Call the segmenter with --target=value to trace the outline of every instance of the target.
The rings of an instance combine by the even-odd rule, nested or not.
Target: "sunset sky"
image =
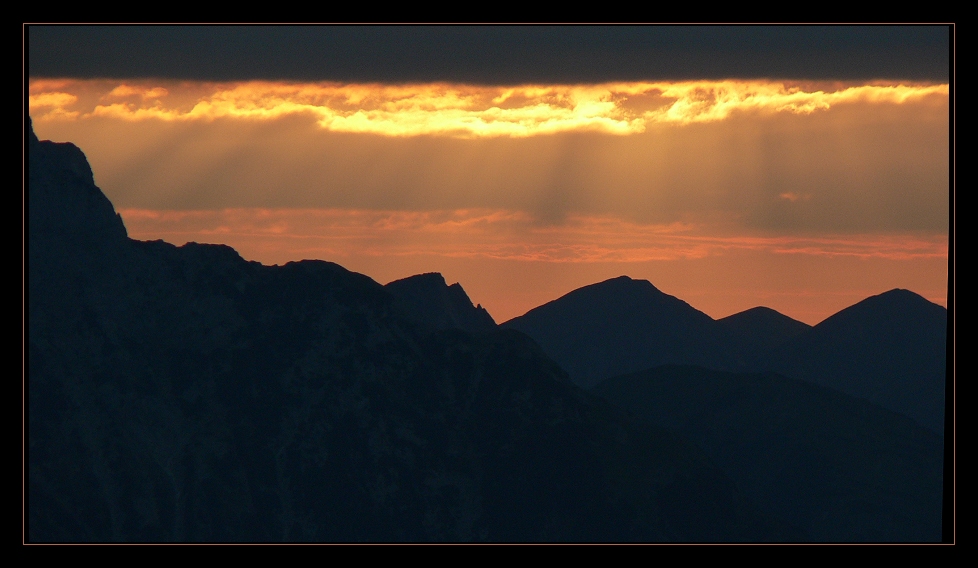
[[[273,265],[301,259],[328,259],[383,283],[422,272],[441,272],[502,322],[584,285],[624,274],[646,280],[717,319],[762,304],[812,325],[860,299],[894,288],[907,288],[945,306],[947,301],[950,198],[950,40],[948,27],[273,27],[32,27],[27,27],[29,112],[39,138],[74,142],[87,154],[97,182],[121,213],[131,238],[230,244],[245,258]]]

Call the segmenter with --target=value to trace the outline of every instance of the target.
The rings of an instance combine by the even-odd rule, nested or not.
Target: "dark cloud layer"
[[[237,80],[266,79],[307,81],[328,80],[362,82],[456,81],[489,84],[593,82],[652,79],[671,80],[725,78],[837,79],[854,80],[883,79],[945,81],[950,77],[951,26],[356,26],[58,26],[28,25],[27,29],[29,73],[32,77],[122,78],[147,77],[199,80]]]

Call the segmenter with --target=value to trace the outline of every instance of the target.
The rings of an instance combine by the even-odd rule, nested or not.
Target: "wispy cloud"
[[[136,96],[144,100],[158,99],[164,97],[168,94],[168,90],[162,87],[133,86],[126,84],[122,84],[113,89],[103,97],[103,99],[124,98]]]
[[[806,237],[722,235],[712,234],[705,227],[682,223],[662,224],[639,224],[608,216],[570,216],[561,225],[541,225],[528,213],[507,210],[391,211],[327,209],[238,209],[207,211],[167,211],[124,209],[120,211],[133,239],[161,239],[180,244],[188,241],[225,243],[239,248],[253,259],[268,262],[306,258],[331,258],[361,255],[378,256],[429,255],[564,263],[591,262],[636,262],[703,258],[733,251],[753,251],[779,255],[804,255],[902,260],[947,257],[947,235],[873,234]]]

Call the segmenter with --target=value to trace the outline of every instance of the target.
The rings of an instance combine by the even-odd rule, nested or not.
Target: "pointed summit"
[[[480,306],[474,306],[466,293],[458,282],[448,286],[441,273],[424,273],[388,283],[385,288],[404,303],[416,320],[431,328],[439,330],[448,329],[459,329],[474,333],[496,330],[496,323],[486,310]]]

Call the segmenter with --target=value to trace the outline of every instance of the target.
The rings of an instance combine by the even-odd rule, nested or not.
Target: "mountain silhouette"
[[[448,286],[442,275],[438,273],[425,273],[394,281],[385,285],[385,289],[405,302],[409,311],[415,315],[417,321],[436,330],[459,329],[476,333],[496,330],[496,323],[486,310],[480,305],[475,307],[459,283]]]
[[[812,328],[812,326],[791,318],[767,307],[755,307],[715,321],[727,332],[729,337],[738,345],[737,350],[744,367],[755,366],[757,360],[794,337]]]
[[[828,542],[936,542],[942,539],[943,439],[905,416],[841,392],[774,374],[735,374],[687,366],[667,366],[606,380],[591,390],[654,425],[664,427],[697,444],[744,492],[769,513],[805,531],[805,540]]]
[[[302,261],[274,267],[246,261],[228,246],[131,241],[111,204],[94,184],[89,164],[76,146],[37,140],[29,121],[28,143],[27,518],[26,538],[31,542],[506,541],[793,541],[800,533],[758,511],[698,449],[662,428],[647,425],[577,387],[529,337],[511,329],[471,333],[463,329],[433,330],[457,317],[464,327],[471,303],[441,281],[425,275],[407,284],[450,300],[427,313],[410,307],[419,297],[324,261]]]
[[[584,388],[588,388],[609,377],[666,364],[696,364],[710,367],[729,366],[736,355],[735,344],[712,318],[681,300],[660,291],[647,281],[623,276],[580,288],[502,324],[502,328],[518,330],[530,336]]]
[[[30,206],[28,210],[28,223],[36,240],[31,239],[32,248],[43,248],[47,250],[63,250],[68,246],[91,249],[101,245],[119,242],[127,236],[122,220],[104,194],[95,186],[93,173],[83,152],[74,144],[48,142],[40,144],[34,132],[29,118],[28,135],[30,158]]]
[[[581,288],[500,325],[529,335],[585,389],[607,378],[664,365],[693,365],[730,372],[775,372],[845,392],[906,415],[936,432],[943,432],[945,402],[947,310],[907,290],[895,290],[861,301],[812,327],[763,306],[717,320],[656,289],[650,282],[624,276]]]
[[[839,312],[767,354],[757,367],[832,388],[862,398],[911,417],[920,424],[939,433],[943,433],[945,402],[947,310],[908,290],[896,289],[869,298]]]

